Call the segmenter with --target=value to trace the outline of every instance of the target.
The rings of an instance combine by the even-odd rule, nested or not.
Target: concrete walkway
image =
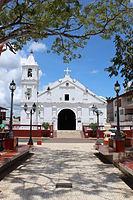
[[[34,155],[23,164],[21,165],[15,170],[4,178],[0,183],[0,199],[7,200],[41,200],[47,199],[56,200],[113,200],[111,199],[120,200],[133,199],[133,192],[120,178],[121,172],[111,164],[105,164],[100,161],[94,154],[95,151],[93,147],[94,143],[46,143],[41,146],[36,146],[33,150]],[[56,188],[56,183],[72,183],[72,188]]]

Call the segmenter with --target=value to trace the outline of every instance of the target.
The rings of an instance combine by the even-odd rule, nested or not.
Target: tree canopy
[[[105,39],[109,39],[114,33],[121,33],[130,26],[133,21],[133,8],[131,7],[130,0],[97,0],[93,1],[69,0],[0,0],[0,42],[1,44],[8,40],[6,44],[12,52],[22,48],[26,43],[32,39],[35,41],[53,36],[55,39],[50,49],[58,54],[64,53],[63,59],[68,62],[80,55],[76,55],[73,50],[75,50],[79,47],[84,47],[88,39],[93,36],[98,35]]]
[[[133,83],[133,30],[131,29],[129,29],[127,33],[126,31],[125,37],[124,37],[117,35],[116,36],[114,42],[115,42],[116,52],[114,58],[111,59],[111,61],[113,64],[113,65],[105,69],[106,70],[109,72],[109,76],[112,77],[113,75],[116,76],[118,75],[118,73],[122,76],[120,77],[124,77],[124,85],[125,89],[127,87],[129,82],[132,81]]]

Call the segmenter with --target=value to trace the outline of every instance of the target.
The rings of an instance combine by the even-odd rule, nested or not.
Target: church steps
[[[80,138],[81,140],[81,135],[80,131],[72,130],[58,130],[56,134],[57,134],[57,138]]]

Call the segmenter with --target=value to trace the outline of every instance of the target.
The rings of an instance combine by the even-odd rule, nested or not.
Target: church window
[[[29,100],[31,97],[32,92],[31,88],[27,88],[27,91],[25,93],[27,99]]]
[[[69,94],[65,94],[65,101],[69,101]]]
[[[69,86],[69,83],[67,81],[66,86]]]
[[[28,70],[28,77],[32,77],[32,69],[30,67]]]

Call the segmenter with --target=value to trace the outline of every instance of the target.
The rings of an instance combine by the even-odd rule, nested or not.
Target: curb
[[[133,170],[121,163],[119,163],[118,166],[119,169],[125,174],[129,176],[132,176],[133,178]]]
[[[0,166],[0,173],[12,166],[17,162],[27,156],[30,152],[29,153],[30,149],[29,149],[27,150],[26,151],[19,154],[12,156],[14,157],[8,158],[7,157],[7,162],[3,165]]]

